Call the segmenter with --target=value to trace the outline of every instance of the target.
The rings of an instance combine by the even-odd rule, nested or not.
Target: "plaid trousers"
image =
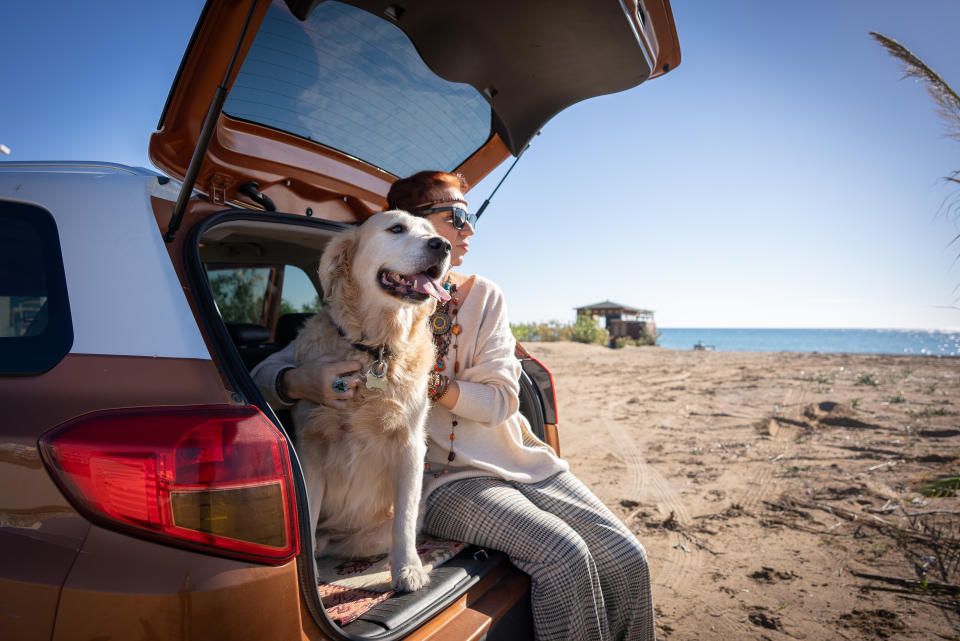
[[[467,478],[443,485],[427,497],[424,531],[433,536],[463,541],[504,552],[517,567],[531,576],[532,605],[535,634],[538,641],[626,639],[633,641],[653,641],[655,637],[649,569],[644,548],[623,523],[572,473],[562,472],[540,482],[527,484],[490,477]]]

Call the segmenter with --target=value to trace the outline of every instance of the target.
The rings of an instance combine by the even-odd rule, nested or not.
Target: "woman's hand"
[[[355,390],[360,380],[357,375],[363,364],[358,361],[334,361],[318,359],[284,372],[278,383],[280,389],[287,398],[295,400],[301,399],[339,409],[345,409],[348,400],[354,398]],[[333,384],[340,377],[347,385],[346,391],[340,392],[335,391]]]

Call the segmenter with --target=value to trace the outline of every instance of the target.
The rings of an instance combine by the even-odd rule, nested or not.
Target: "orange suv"
[[[427,168],[461,172],[473,185],[511,155],[518,156],[547,119],[579,100],[635,86],[676,66],[681,58],[668,0],[418,2],[209,0],[198,24],[150,144],[151,159],[164,174],[108,163],[50,162],[0,163],[0,392],[6,416],[0,426],[0,628],[1,639],[458,639],[531,637],[527,578],[496,551],[467,547],[433,570],[430,589],[374,600],[361,614],[336,620],[318,588],[302,474],[287,431],[289,423],[266,403],[247,372],[292,339],[303,319],[321,303],[316,264],[328,240],[385,206],[385,195],[394,178]],[[558,448],[556,409],[549,372],[522,352],[522,409],[544,441]]]

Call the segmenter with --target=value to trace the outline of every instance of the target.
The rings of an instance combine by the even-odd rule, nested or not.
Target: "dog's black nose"
[[[428,248],[444,254],[448,253],[451,249],[451,244],[445,239],[439,236],[431,238],[428,242]]]

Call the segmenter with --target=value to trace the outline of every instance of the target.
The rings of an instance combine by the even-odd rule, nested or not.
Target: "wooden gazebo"
[[[620,304],[609,300],[576,308],[577,316],[586,315],[604,318],[604,324],[610,335],[611,345],[616,338],[626,337],[638,340],[645,338],[651,344],[655,344],[657,333],[653,311]]]

